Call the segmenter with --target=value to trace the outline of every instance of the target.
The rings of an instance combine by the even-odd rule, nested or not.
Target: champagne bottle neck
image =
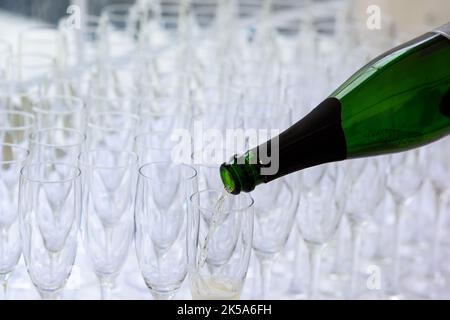
[[[324,163],[343,160],[347,157],[345,136],[341,126],[341,105],[339,100],[335,98],[328,98],[301,120],[273,139],[249,151],[243,157],[235,156],[228,164],[223,164],[220,171],[222,180],[227,191],[233,194],[238,194],[242,192],[251,192],[257,185],[271,181],[296,171]]]

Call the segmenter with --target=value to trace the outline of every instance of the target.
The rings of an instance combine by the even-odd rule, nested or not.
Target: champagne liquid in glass
[[[198,264],[199,267],[203,267],[206,262],[208,251],[208,246],[209,242],[213,235],[224,213],[223,208],[225,200],[231,195],[225,190],[223,190],[216,203],[214,207],[214,210],[211,218],[211,222],[203,245],[200,251],[200,258]]]
[[[204,279],[200,276],[196,276],[193,280],[191,286],[192,298],[195,300],[240,300],[240,286],[233,281],[229,279],[224,278],[220,279],[216,277],[211,277],[207,279]]]

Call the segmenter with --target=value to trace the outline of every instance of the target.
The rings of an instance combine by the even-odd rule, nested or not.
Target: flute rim
[[[33,109],[36,113],[47,114],[62,114],[64,115],[76,113],[84,110],[84,106],[85,108],[84,101],[80,98],[72,96],[58,95],[49,95],[51,96],[47,96],[43,97],[33,104]],[[74,108],[70,110],[55,110],[45,109],[41,107],[40,106],[43,102],[53,100],[57,100],[71,100],[72,102],[76,102]]]
[[[146,143],[141,141],[140,138],[148,136],[156,135],[160,135],[167,134],[168,138],[173,133],[169,131],[148,131],[141,133],[137,134],[134,138],[134,143],[139,146],[144,147],[147,149],[156,150],[161,150],[166,151],[174,149],[170,147],[165,148],[161,147],[156,147],[147,145]]]
[[[26,165],[21,168],[20,173],[20,177],[30,182],[37,183],[49,184],[64,183],[75,181],[77,179],[81,176],[81,169],[77,166],[68,163],[62,162],[54,162],[48,161],[50,162],[37,162],[29,164]],[[45,165],[53,165],[69,167],[76,170],[75,171],[76,173],[71,177],[66,179],[56,180],[58,181],[52,180],[37,179],[31,178],[25,174],[25,170],[32,167],[44,166]]]
[[[129,119],[133,119],[136,123],[136,127],[139,126],[140,119],[139,115],[135,114],[136,113],[120,112],[115,112],[105,111],[103,112],[95,112],[89,115],[87,119],[87,126],[92,129],[109,132],[115,132],[123,130],[124,128],[116,128],[108,127],[100,125],[97,124],[92,122],[93,117],[96,116],[106,115],[121,116],[125,116]],[[132,126],[130,126],[124,129],[133,130],[136,128]]]
[[[21,163],[25,162],[28,158],[30,154],[30,150],[27,148],[23,147],[18,144],[6,143],[0,143],[0,147],[6,146],[8,147],[12,147],[16,149],[20,149],[25,152],[25,156],[21,159],[12,160],[8,160],[4,161],[5,160],[0,160],[0,165],[5,165]]]
[[[84,166],[96,169],[105,170],[119,169],[130,168],[138,164],[139,158],[139,157],[135,152],[129,151],[109,149],[103,149],[97,148],[81,152],[78,156],[78,163],[82,166]],[[126,155],[133,157],[132,162],[129,163],[125,165],[116,166],[98,165],[88,162],[82,160],[83,156],[96,152],[110,152],[118,154],[128,154]]]
[[[36,120],[34,115],[30,113],[25,111],[15,110],[0,110],[0,115],[10,114],[14,115],[21,115],[30,120],[30,124],[26,125],[18,126],[4,126],[0,125],[0,130],[15,131],[21,131],[28,130],[32,129],[35,125],[35,120]]]
[[[53,148],[69,148],[81,146],[86,142],[87,136],[79,130],[71,128],[60,128],[57,127],[53,128],[47,128],[36,130],[30,133],[29,137],[30,141],[30,143],[41,146]],[[64,144],[58,144],[44,143],[40,142],[35,139],[37,134],[45,132],[50,132],[52,131],[62,131],[76,133],[81,138],[79,142],[78,143]]]
[[[207,211],[209,212],[214,210],[211,208],[205,207],[198,205],[194,202],[194,198],[199,195],[203,193],[209,193],[213,192],[219,194],[221,194],[222,190],[212,189],[205,189],[194,192],[190,197],[189,195],[189,202],[196,208],[200,210]],[[237,196],[232,196],[235,197],[245,197],[249,199],[250,203],[245,206],[241,208],[226,210],[228,211],[223,211],[222,213],[226,214],[236,212],[243,212],[250,209],[254,208],[255,201],[253,197],[252,197],[250,193],[242,193]]]
[[[178,167],[181,167],[188,168],[194,172],[186,178],[181,179],[181,181],[191,181],[198,177],[198,171],[191,165],[183,163],[177,163],[170,161],[152,161],[154,162],[149,162],[142,165],[138,170],[139,176],[144,178],[147,180],[152,181],[156,180],[154,178],[144,173],[143,174],[143,169],[147,168],[148,167],[160,164],[167,164],[174,165]],[[166,180],[162,181],[159,181],[159,183],[165,183],[173,181],[171,180]]]

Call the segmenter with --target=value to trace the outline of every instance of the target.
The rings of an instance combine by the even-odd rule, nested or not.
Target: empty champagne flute
[[[81,210],[81,189],[80,176],[81,172],[77,167],[66,164],[48,162],[27,165],[21,169],[19,201],[20,232],[24,257],[28,272],[33,283],[43,299],[58,299],[70,274],[76,257]]]
[[[260,272],[260,284],[261,286],[260,297],[266,300],[271,289],[271,279],[272,265],[277,256],[283,249],[287,241],[293,226],[298,207],[298,197],[289,183],[286,179],[279,179],[266,186],[262,186],[252,192],[252,196],[255,201],[254,209],[255,211],[255,221],[253,243],[253,248],[259,262]]]
[[[40,53],[32,52],[24,52],[14,57],[14,62],[17,67],[15,69],[15,79],[21,86],[29,88],[30,87],[36,88],[47,83],[57,75],[57,68],[55,58],[52,56]]]
[[[91,94],[88,100],[88,106],[89,114],[92,114],[102,112],[123,112],[133,114],[140,114],[141,104],[141,100],[135,96],[130,97],[119,94],[119,96],[111,96],[106,92],[102,92],[102,94]]]
[[[102,41],[101,55],[106,62],[121,63],[127,58],[129,54],[134,52],[136,45],[135,39],[138,20],[138,13],[136,4],[120,3],[118,4],[112,4],[104,7],[101,14],[102,32]]]
[[[82,171],[84,227],[83,232],[85,246],[93,265],[94,270],[100,282],[102,299],[110,299],[116,279],[127,257],[130,245],[133,239],[134,223],[133,215],[136,191],[137,167],[137,155],[131,152],[102,149],[95,149],[80,154],[79,163]]]
[[[78,130],[84,132],[86,117],[84,104],[82,99],[70,96],[47,96],[39,99],[34,103],[33,110],[36,120],[36,125],[37,129],[58,128],[66,128]]]
[[[400,285],[401,259],[401,242],[403,217],[408,205],[419,190],[423,182],[422,169],[419,165],[417,157],[417,151],[411,151],[409,152],[390,156],[389,171],[386,182],[387,188],[392,195],[395,203],[394,241],[393,245],[394,250],[392,260],[392,275],[390,285],[386,291],[389,298],[396,299],[403,298]]]
[[[245,281],[251,254],[254,212],[253,207],[254,202],[250,194],[241,194],[237,196],[226,196],[223,191],[209,190],[203,190],[193,194],[190,198],[190,206],[188,218],[188,227],[187,232],[189,273],[190,287],[193,299],[210,300],[239,299]]]
[[[83,70],[79,72],[50,80],[48,83],[43,83],[39,88],[39,93],[40,97],[72,97],[82,99],[83,101],[87,101],[88,93],[91,87],[89,80],[88,73]]]
[[[133,150],[133,141],[137,132],[139,121],[139,117],[135,114],[123,112],[97,112],[90,115],[87,122],[87,143],[88,149],[103,149],[126,150]]]
[[[99,63],[101,57],[99,56],[100,52],[100,42],[102,26],[100,22],[100,17],[84,14],[81,20],[81,24],[79,28],[69,28],[66,30],[67,40],[67,44],[74,44],[73,52],[72,53],[77,63],[76,70],[94,64]],[[66,18],[65,23],[70,23]]]
[[[385,183],[384,169],[381,165],[381,158],[369,159],[353,160],[347,164],[346,184],[345,191],[346,195],[344,209],[350,223],[351,239],[352,243],[350,280],[348,294],[348,298],[352,299],[358,296],[358,291],[359,261],[361,246],[362,234],[367,223],[368,223],[376,208],[383,200]]]
[[[32,109],[33,105],[39,98],[39,87],[30,87],[22,86],[21,84],[14,81],[8,81],[5,83],[0,83],[0,110],[19,111],[27,112],[32,113]]]
[[[433,222],[433,234],[430,247],[430,264],[426,279],[429,284],[426,289],[433,288],[436,289],[445,285],[446,282],[439,264],[439,260],[442,256],[441,243],[443,239],[443,231],[445,224],[446,215],[448,214],[448,204],[450,192],[450,182],[447,175],[450,173],[450,161],[447,152],[449,144],[449,140],[447,139],[437,143],[428,150],[423,150],[430,152],[430,161],[431,165],[426,168],[427,172],[435,192],[435,211]],[[427,293],[431,298],[435,291],[432,289],[433,293]]]
[[[93,67],[90,71],[90,82],[91,84],[90,91],[93,96],[97,96],[103,98],[134,98],[139,96],[139,81],[142,81],[140,74],[141,70],[139,69],[140,65],[135,62],[129,62],[120,65],[103,63]]]
[[[232,150],[237,150],[244,151],[246,140],[245,133],[243,129],[244,125],[244,118],[230,105],[223,103],[219,103],[221,104],[209,105],[210,109],[206,112],[199,112],[192,117],[191,132],[193,135],[193,145],[195,151],[208,149],[213,150],[227,149]]]
[[[297,215],[297,225],[299,228],[308,249],[310,264],[310,269],[308,293],[308,299],[317,299],[317,291],[319,283],[320,268],[322,251],[326,244],[330,242],[336,231],[340,221],[341,213],[337,208],[335,196],[334,182],[327,173],[322,178],[319,185],[312,191],[301,197],[300,202],[299,211]]]
[[[77,130],[65,128],[51,128],[49,129],[43,129],[35,131],[30,135],[30,147],[31,155],[30,157],[32,162],[54,162],[70,164],[77,164],[78,159],[78,155],[82,152],[85,145],[86,136],[81,132]]]
[[[187,233],[188,196],[196,190],[196,182],[197,174],[195,169],[191,166],[169,162],[154,162],[143,165],[139,170],[135,215],[135,239],[136,251],[140,269],[145,282],[155,299],[171,299],[181,286],[187,274],[188,267],[187,260],[186,231]]]
[[[234,115],[238,112],[242,99],[243,93],[240,91],[225,85],[219,85],[217,86],[203,86],[193,91],[192,96],[193,112],[196,114],[212,113],[215,111],[220,111],[224,109],[230,114]]]
[[[7,110],[0,110],[0,143],[6,143],[19,145],[23,147],[28,148],[29,139],[29,135],[33,130],[35,126],[35,119],[33,115],[29,113],[21,111]]]
[[[0,38],[0,84],[7,83],[5,82],[11,80],[12,76],[12,48],[10,43],[2,40]]]
[[[300,189],[305,195],[311,192],[318,186],[320,186],[321,180],[326,173],[326,166],[315,166],[317,167],[312,167],[299,173],[297,181],[296,188]],[[302,260],[303,256],[302,251],[302,245],[298,244],[296,250],[295,255],[294,270],[295,270],[292,277],[290,291],[296,295],[301,297],[305,294],[304,281],[305,273],[299,271],[304,264]],[[304,241],[299,231],[299,240]],[[307,201],[307,197],[303,197],[302,201]],[[302,205],[305,207],[305,204]]]
[[[192,119],[192,115],[189,111],[190,105],[178,99],[169,98],[143,99],[141,103],[139,128],[137,133],[156,132],[162,132],[175,133],[175,130],[180,130],[189,129],[190,123]]]
[[[162,162],[160,161],[179,163],[189,163],[183,157],[182,153],[178,153],[176,148],[180,142],[168,132],[149,132],[140,134],[135,137],[135,151],[139,158],[139,164],[142,165],[153,162]],[[183,150],[180,147],[180,152]]]
[[[18,263],[21,252],[21,246],[19,230],[19,223],[17,207],[18,199],[18,191],[20,171],[21,167],[26,163],[29,154],[28,150],[18,145],[10,144],[0,143],[0,235],[0,280],[1,290],[0,294],[3,299],[7,299],[7,285],[9,277]]]

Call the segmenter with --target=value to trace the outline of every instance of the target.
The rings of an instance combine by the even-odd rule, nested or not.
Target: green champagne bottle
[[[251,192],[257,185],[268,182],[296,171],[325,163],[404,151],[427,144],[441,138],[450,133],[450,22],[443,26],[412,40],[381,55],[359,70],[318,106],[305,117],[275,138],[247,152],[241,156],[235,155],[228,163],[224,163],[220,169],[220,175],[226,190],[230,193]],[[267,173],[265,169],[274,166],[271,159],[278,159],[276,172]],[[273,157],[276,151],[278,157]]]

